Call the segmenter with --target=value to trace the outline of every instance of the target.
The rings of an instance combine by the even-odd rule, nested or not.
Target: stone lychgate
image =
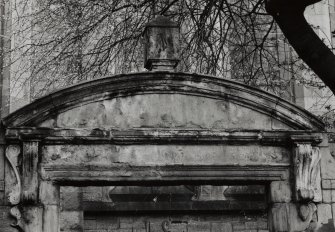
[[[16,221],[11,225],[19,231],[34,232],[83,231],[83,210],[72,211],[63,216],[60,204],[60,187],[65,186],[80,186],[185,185],[212,183],[220,185],[216,190],[224,191],[226,185],[263,185],[267,190],[268,232],[296,232],[311,231],[319,226],[318,204],[322,201],[321,184],[321,160],[329,155],[328,143],[323,124],[319,119],[308,112],[278,97],[258,89],[232,81],[211,76],[174,72],[178,61],[179,42],[177,25],[161,16],[149,24],[145,32],[146,41],[145,66],[154,71],[118,75],[78,84],[43,97],[11,114],[2,120],[0,153],[4,159],[4,203]],[[163,231],[172,231],[168,221],[162,224]],[[194,201],[206,198],[199,194],[194,197]],[[232,232],[229,227],[214,230]],[[64,221],[68,229],[61,228]]]
[[[65,185],[77,186],[116,185],[162,183],[196,183],[200,181],[213,181],[230,184],[263,184],[269,188],[269,231],[303,231],[317,224],[317,203],[321,201],[320,158],[329,152],[326,137],[323,130],[323,124],[314,116],[298,107],[271,94],[239,83],[210,76],[163,71],[157,71],[115,76],[79,84],[48,95],[20,109],[2,120],[2,131],[3,139],[1,152],[5,152],[6,162],[5,192],[10,211],[17,221],[13,226],[26,232],[51,231],[59,231],[59,187]]]

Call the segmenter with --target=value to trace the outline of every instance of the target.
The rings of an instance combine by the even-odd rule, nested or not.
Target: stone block
[[[44,206],[43,217],[43,229],[44,231],[53,232],[58,232],[59,230],[59,209],[57,205],[46,205]]]
[[[322,193],[323,199],[323,203],[331,203],[332,201],[332,190],[323,190]]]
[[[60,231],[61,231],[82,232],[83,230],[84,219],[83,218],[83,212],[81,211],[61,211],[60,216]]]
[[[85,230],[96,230],[97,226],[96,219],[87,219],[85,218],[84,222],[84,226]]]
[[[211,232],[233,232],[232,224],[230,223],[222,223],[218,222],[216,223],[212,223],[211,226]]]
[[[131,217],[121,217],[119,221],[120,228],[131,228],[133,227],[133,223],[134,219]]]
[[[335,190],[330,190],[331,192],[331,202],[334,203],[335,201]]]
[[[147,230],[146,229],[142,229],[134,228],[133,227],[132,232],[147,232]],[[108,232],[109,232],[109,231],[108,230]]]
[[[187,223],[179,222],[181,223],[171,223],[168,228],[168,231],[171,232],[187,232]]]
[[[59,187],[52,184],[52,182],[50,182],[42,181],[40,184],[39,193],[41,202],[46,205],[58,205],[59,203],[59,193],[60,195]]]
[[[88,186],[90,187],[86,187],[82,188],[82,195],[83,201],[102,201],[103,199],[103,192],[102,194],[103,187],[95,186]]]
[[[233,227],[233,231],[245,230],[246,228],[246,227],[244,222],[234,222],[232,223]]]
[[[246,229],[250,229],[248,230],[253,229],[257,229],[258,227],[258,223],[254,221],[247,221],[249,222],[245,222]]]
[[[264,230],[268,229],[268,223],[267,219],[258,219],[257,222],[258,227],[259,231],[260,229]]]
[[[331,189],[332,188],[331,184],[331,180],[327,179],[323,179],[322,182],[322,189]]]
[[[334,173],[335,167],[335,160],[333,156],[332,157],[331,152],[335,152],[335,145],[334,143],[330,143],[329,146],[329,148],[324,147],[320,148],[321,158],[322,156],[321,163],[321,175],[322,179],[335,179],[335,171]]]
[[[211,226],[209,222],[193,222],[189,223],[187,227],[188,231],[197,232],[210,232]]]
[[[271,183],[270,188],[270,201],[274,203],[281,203],[290,202],[291,200],[291,192],[290,185],[288,182],[282,181],[275,181]]]
[[[273,231],[289,231],[288,224],[288,212],[287,214],[288,208],[288,204],[279,203],[275,203],[277,204],[274,204],[272,208],[271,208],[269,224]]]
[[[152,232],[150,231],[155,232],[160,232],[164,231],[162,229],[162,224],[163,220],[158,220],[160,221],[155,222],[157,221],[152,222],[151,220],[149,223],[149,231]]]
[[[331,205],[329,204],[321,204],[317,205],[318,222],[319,223],[323,224],[327,224],[330,218],[331,220],[332,216],[332,212]]]
[[[119,228],[119,218],[116,216],[99,216],[101,217],[97,217],[96,224],[96,228],[99,229],[104,229],[109,230]],[[127,228],[131,228],[131,224],[130,222],[130,227],[125,227]],[[120,228],[124,228],[124,226]]]
[[[61,201],[61,210],[66,211],[76,211],[81,210],[82,203],[81,205],[82,197],[81,190],[79,187],[65,186],[66,187],[61,187],[60,195]]]

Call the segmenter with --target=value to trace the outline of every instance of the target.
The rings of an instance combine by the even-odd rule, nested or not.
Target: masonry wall
[[[318,209],[318,222],[320,223],[320,227],[317,232],[326,232],[335,231],[335,141],[332,135],[330,135],[329,142],[329,148],[330,152],[324,152],[321,161],[321,167],[322,189],[322,203],[317,205]],[[328,148],[323,148],[326,149]]]
[[[95,215],[89,214],[84,217],[85,232],[168,232],[166,231],[175,232],[267,232],[267,220],[266,215],[231,213],[227,215],[217,214],[201,214],[189,215],[185,214],[181,215],[140,215],[128,216],[106,215]]]

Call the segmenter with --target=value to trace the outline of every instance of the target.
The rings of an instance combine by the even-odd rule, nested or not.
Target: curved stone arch
[[[61,113],[86,104],[121,97],[152,94],[177,94],[188,95],[221,100],[228,100],[238,105],[251,109],[260,113],[276,119],[287,125],[294,130],[301,130],[324,131],[324,125],[318,118],[305,110],[272,94],[266,92],[240,83],[225,79],[218,78],[211,76],[194,74],[165,72],[148,72],[118,75],[86,82],[75,85],[50,94],[35,101],[4,118],[3,122],[5,126],[36,126],[40,123]]]

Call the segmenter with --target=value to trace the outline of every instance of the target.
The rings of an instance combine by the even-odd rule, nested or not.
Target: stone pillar
[[[320,163],[321,157],[320,148],[312,145],[311,143],[306,142],[294,143],[292,162],[293,165],[291,174],[292,174],[290,181],[278,181],[270,183],[270,196],[269,198],[271,207],[269,213],[269,228],[271,232],[292,232],[315,231],[318,227],[318,216],[317,212],[320,208],[318,204],[322,201],[321,188]]]
[[[60,190],[59,186],[53,184],[52,182],[48,181],[42,181],[40,184],[40,194],[39,192],[40,201],[42,204],[44,209],[43,214],[43,231],[54,232],[59,232],[60,228],[59,227],[60,198],[59,196],[60,194]]]
[[[84,215],[81,202],[82,202],[82,192],[80,187],[66,186],[62,187],[60,192],[61,192],[60,196],[61,202],[60,223],[60,227],[61,231],[81,232],[85,229],[83,228],[84,224]]]
[[[6,149],[6,159],[7,159],[5,183],[5,194],[9,205],[11,205],[10,213],[16,220],[11,226],[18,229],[19,231],[30,232],[43,232],[43,205],[40,204],[39,199],[39,177],[38,173],[39,145],[39,141],[24,141],[22,144],[22,150],[20,145],[9,145]],[[19,155],[22,159],[22,168],[19,168]]]

